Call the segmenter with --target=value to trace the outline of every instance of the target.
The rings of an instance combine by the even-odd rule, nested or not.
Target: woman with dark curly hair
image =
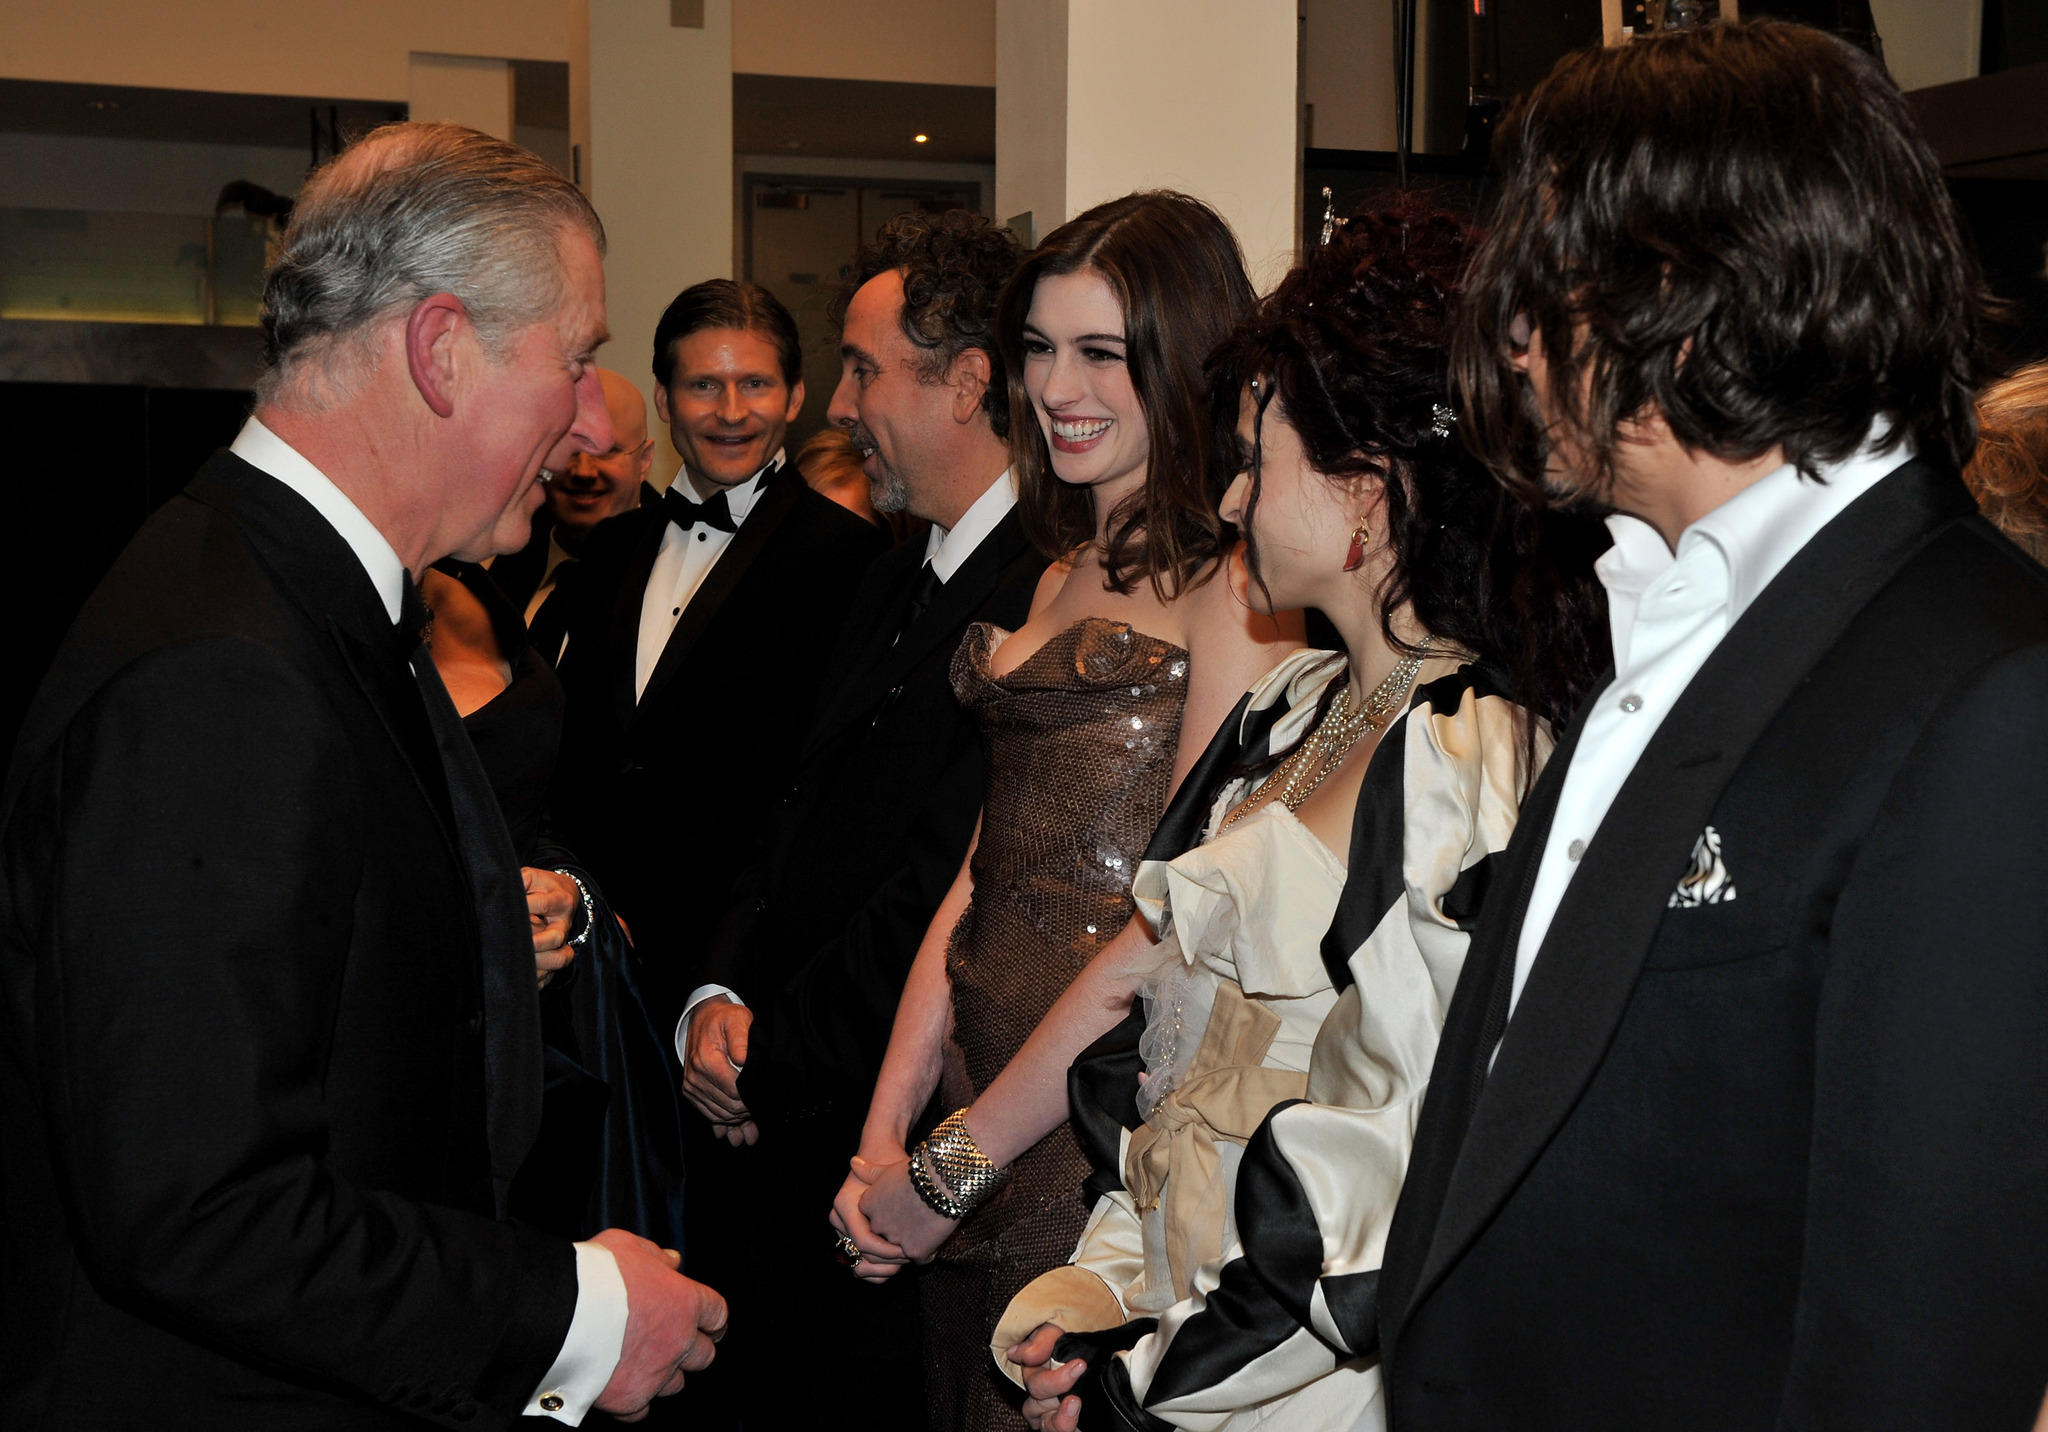
[[[1255,309],[1210,364],[1217,404],[1236,419],[1246,462],[1221,509],[1247,536],[1254,598],[1269,609],[1314,605],[1333,622],[1344,649],[1299,652],[1253,687],[1183,790],[1133,888],[1157,947],[1132,937],[1095,964],[1035,1035],[1027,1055],[1052,1060],[1098,1036],[1142,991],[1146,1010],[1134,1060],[1106,1040],[1074,1064],[1072,1116],[1095,1162],[1093,1216],[1072,1260],[1026,1287],[995,1329],[994,1354],[1027,1390],[1031,1424],[1072,1430],[1086,1404],[1090,1426],[1225,1428],[1255,1421],[1303,1432],[1384,1426],[1372,1332],[1372,1285],[1443,1020],[1494,867],[1549,744],[1604,662],[1603,611],[1590,571],[1598,527],[1571,517],[1540,529],[1460,445],[1446,397],[1450,319],[1472,238],[1456,218],[1412,205],[1351,219]]]
[[[1299,643],[1300,617],[1256,611],[1232,576],[1235,540],[1216,512],[1234,468],[1208,406],[1203,361],[1254,301],[1234,236],[1212,209],[1181,194],[1145,192],[1099,206],[1052,233],[1006,287],[995,330],[1011,385],[1012,451],[1025,529],[1053,561],[1019,630],[971,625],[953,663],[954,690],[981,721],[988,766],[981,824],[967,861],[929,930],[906,985],[853,1170],[834,1213],[862,1255],[857,1273],[878,1280],[909,1259],[939,1255],[922,1280],[930,1426],[965,1432],[1022,1424],[987,1356],[987,1331],[1018,1288],[1071,1251],[1087,1212],[1074,1195],[1089,1165],[1059,1118],[1015,1144],[965,1114],[1078,972],[1130,921],[1130,879],[1174,790],[1245,689]],[[937,1091],[955,1115],[912,1147],[912,1125]]]

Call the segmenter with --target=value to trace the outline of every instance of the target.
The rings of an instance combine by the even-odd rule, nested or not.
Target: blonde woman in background
[[[2048,562],[2048,361],[2033,363],[1985,388],[1978,401],[1980,432],[1976,451],[1962,477],[1987,518],[2038,561]]]

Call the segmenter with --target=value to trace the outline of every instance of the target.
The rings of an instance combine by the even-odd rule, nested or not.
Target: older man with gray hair
[[[250,422],[138,535],[84,609],[30,711],[0,801],[0,984],[6,1020],[0,1079],[6,1321],[0,1351],[12,1420],[29,1427],[278,1428],[500,1427],[529,1412],[575,1424],[593,1406],[632,1420],[708,1362],[726,1314],[718,1295],[680,1276],[674,1255],[618,1229],[573,1246],[505,1218],[508,1188],[534,1138],[542,1087],[534,953],[570,934],[573,884],[528,873],[540,934],[491,790],[419,638],[425,615],[411,580],[436,559],[517,544],[549,456],[613,442],[592,353],[605,336],[601,225],[580,192],[522,149],[452,125],[381,129],[312,177],[265,290],[270,365]]]

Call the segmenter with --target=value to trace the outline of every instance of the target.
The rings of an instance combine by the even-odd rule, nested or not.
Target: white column
[[[1295,0],[997,0],[997,215],[1004,218],[1029,210],[1039,239],[1065,219],[1103,201],[1140,188],[1182,189],[1213,204],[1237,232],[1256,284],[1270,287],[1290,264],[1297,240],[1297,14]]]
[[[584,182],[608,233],[607,300],[612,339],[598,360],[651,392],[652,333],[662,311],[681,290],[704,279],[732,276],[734,194],[731,59],[731,0],[704,0],[702,28],[673,25],[671,0],[593,0],[589,7],[589,148],[584,158]],[[657,444],[656,481],[666,484],[680,463],[663,432]]]

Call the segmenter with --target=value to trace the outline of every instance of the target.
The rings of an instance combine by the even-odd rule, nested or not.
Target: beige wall
[[[460,55],[414,54],[410,57],[408,115],[414,120],[461,124],[505,140],[513,137],[513,81],[511,65],[505,59]]]
[[[1168,187],[1185,190],[1213,204],[1237,232],[1256,284],[1276,283],[1293,258],[1297,224],[1296,10],[1294,0],[999,0],[997,213],[1003,218],[1030,209],[1041,239],[1055,224],[1104,200],[1138,189]]]
[[[1394,0],[1297,0],[1304,31],[1303,101],[1314,106],[1313,146],[1328,148],[1391,150],[1396,147],[1394,77]]]
[[[1873,18],[1884,46],[1886,63],[1902,89],[1911,90],[1973,77],[1979,70],[1982,16],[1981,0],[1870,0]]]
[[[650,390],[653,330],[662,311],[681,289],[706,278],[731,276],[733,243],[732,0],[706,0],[704,29],[672,28],[668,0],[594,0],[589,9],[590,155],[585,175],[593,202],[607,227],[610,248],[606,264],[608,309],[613,340],[600,351],[599,362]],[[657,480],[666,483],[679,462],[664,435],[657,445]]]
[[[884,81],[984,86],[996,85],[996,0],[785,0],[732,0],[732,66],[735,72]]]
[[[405,100],[410,92],[409,56],[412,52],[571,61],[571,6],[563,0],[352,0],[344,5],[252,0],[208,0],[202,4],[157,0],[0,0],[0,75],[11,78],[342,98]]]

